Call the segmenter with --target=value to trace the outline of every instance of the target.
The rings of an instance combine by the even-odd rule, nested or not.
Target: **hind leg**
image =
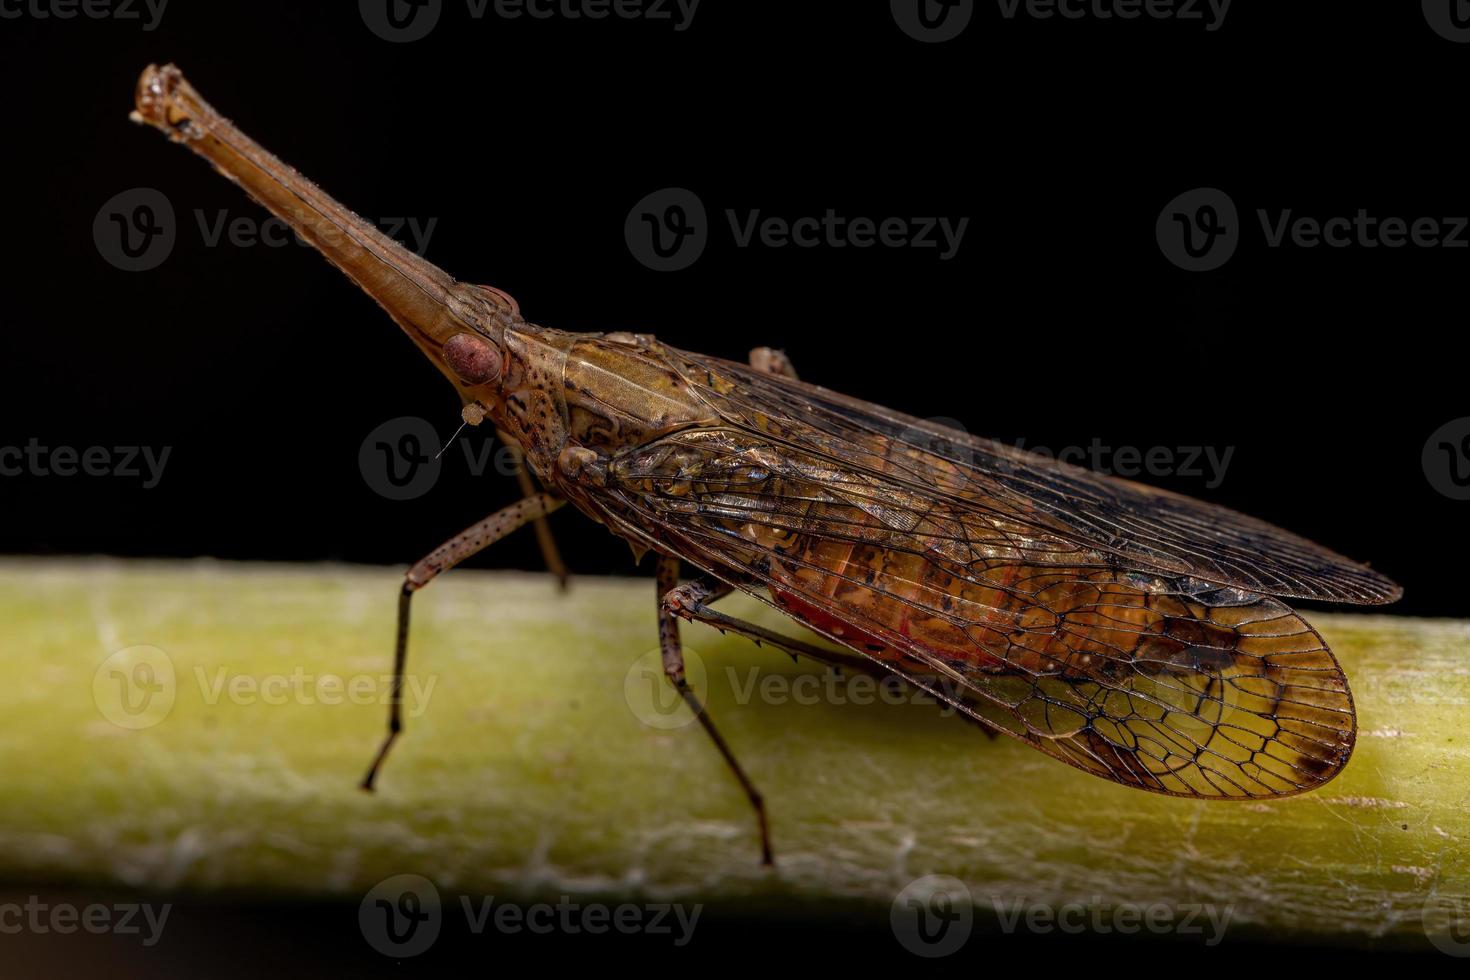
[[[677,584],[679,559],[669,556],[659,556],[656,573],[659,608],[659,629],[661,650],[665,675],[693,712],[743,789],[756,812],[761,840],[762,864],[770,866],[773,862],[768,823],[763,798],[712,721],[697,695],[689,686],[685,677],[684,660],[675,610],[686,602],[700,603],[728,593],[731,588],[707,576],[682,585]]]

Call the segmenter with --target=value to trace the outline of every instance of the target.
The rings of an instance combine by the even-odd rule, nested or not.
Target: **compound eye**
[[[491,343],[475,334],[459,333],[449,339],[443,349],[446,362],[452,371],[466,384],[479,385],[493,380],[500,375],[502,365],[499,352]]]

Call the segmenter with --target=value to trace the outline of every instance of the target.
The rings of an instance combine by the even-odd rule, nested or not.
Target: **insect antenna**
[[[446,452],[455,441],[466,426],[470,423],[465,419],[454,431],[433,459],[438,460]]]

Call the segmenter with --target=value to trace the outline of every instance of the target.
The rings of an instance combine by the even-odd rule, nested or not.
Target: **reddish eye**
[[[460,379],[469,384],[483,384],[495,379],[501,371],[501,359],[499,353],[493,345],[478,336],[467,333],[459,333],[450,338],[443,348],[445,359],[450,368]]]

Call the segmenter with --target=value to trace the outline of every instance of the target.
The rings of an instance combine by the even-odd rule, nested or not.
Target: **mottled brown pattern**
[[[1289,794],[1318,786],[1340,770],[1352,750],[1356,722],[1346,680],[1320,636],[1276,596],[1368,603],[1392,601],[1400,589],[1382,575],[1295,535],[1226,509],[1052,461],[803,383],[780,351],[758,350],[750,367],[672,349],[641,333],[573,334],[528,324],[514,301],[496,289],[463,284],[390,240],[252,141],[205,103],[172,65],[147,70],[138,84],[136,117],[196,151],[295,229],[373,297],[462,394],[466,421],[494,420],[547,488],[514,505],[452,540],[409,572],[401,599],[395,673],[402,676],[410,596],[429,579],[515,526],[543,518],[565,499],[642,552],[659,553],[660,635],[667,669],[763,815],[759,796],[684,684],[674,616],[686,615],[812,653],[812,649],[707,609],[720,590],[713,578],[676,586],[677,558],[766,601],[861,656],[863,665],[899,673],[980,721],[1084,770],[1142,789],[1193,797],[1248,798]],[[368,786],[401,724],[395,698],[389,734],[367,779]]]
[[[1210,797],[1270,796],[1308,789],[1335,775],[1352,750],[1355,720],[1346,681],[1319,635],[1277,600],[1204,583],[1120,569],[1108,556],[1009,522],[884,484],[883,475],[821,461],[746,431],[727,429],[686,429],[614,461],[610,476],[643,524],[676,532],[675,546],[690,560],[725,574],[750,573],[779,608],[813,628],[917,682],[1008,734],[1088,771],[1152,791]]]

